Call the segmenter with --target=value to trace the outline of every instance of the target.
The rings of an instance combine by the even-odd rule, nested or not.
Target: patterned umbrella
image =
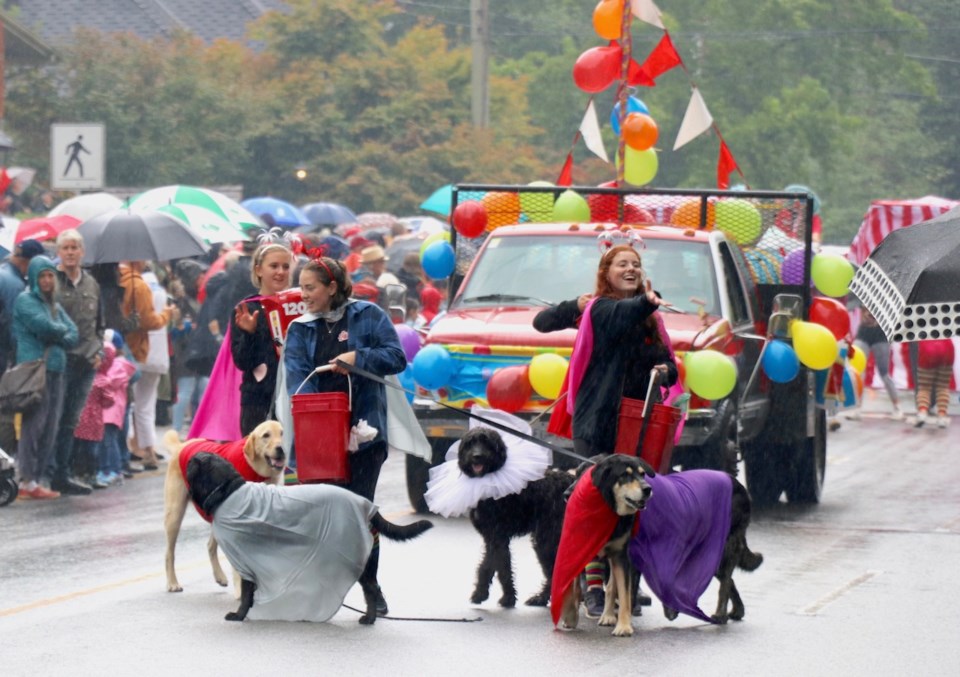
[[[960,205],[930,221],[893,231],[877,246],[857,272],[850,286],[850,291],[859,298],[877,320],[887,337],[893,341],[912,341],[960,336]]]
[[[118,209],[95,217],[80,224],[78,230],[84,239],[85,249],[84,264],[130,261],[163,261],[200,255],[207,251],[208,247],[198,235],[185,223],[172,215],[156,211],[144,211],[134,212],[127,209]]]
[[[267,222],[266,214],[273,220],[274,224],[283,228],[293,228],[311,223],[308,218],[300,209],[288,202],[272,197],[256,197],[247,199],[241,202],[241,206]]]
[[[447,184],[434,191],[425,201],[420,204],[420,209],[438,214],[444,216],[450,216],[453,184]]]
[[[188,205],[208,209],[245,232],[264,229],[264,225],[260,219],[235,201],[217,191],[185,185],[170,185],[149,190],[132,198],[127,205],[133,210],[155,210],[169,204]]]
[[[184,204],[172,204],[161,207],[155,211],[171,214],[188,225],[208,244],[248,241],[252,238],[228,221],[208,209]]]

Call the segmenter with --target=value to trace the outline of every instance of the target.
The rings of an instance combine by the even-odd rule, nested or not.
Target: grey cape
[[[372,544],[369,521],[378,509],[373,503],[344,489],[328,485],[300,485],[284,487],[259,483],[247,483],[226,499],[215,512],[213,522],[214,535],[234,569],[244,578],[257,584],[253,605],[248,616],[251,620],[327,621],[338,611],[347,592],[357,581],[371,552]]]

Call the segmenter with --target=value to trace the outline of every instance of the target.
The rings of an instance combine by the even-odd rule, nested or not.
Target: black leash
[[[377,617],[387,620],[404,621],[435,622],[466,623],[482,622],[484,618],[478,617],[472,619],[464,618],[457,619],[449,618],[412,617],[381,616]],[[342,603],[342,607],[359,613],[364,616],[366,612]]]
[[[436,404],[466,417],[475,419],[489,426],[508,433],[527,441],[549,449],[554,452],[573,458],[583,463],[594,464],[595,462],[570,450],[509,427],[501,423],[494,421],[473,413],[468,410],[458,408],[436,400],[431,400]],[[415,391],[408,390],[400,385],[392,383],[383,378],[356,366],[337,360],[336,365],[350,372],[381,384],[408,394],[417,395]]]

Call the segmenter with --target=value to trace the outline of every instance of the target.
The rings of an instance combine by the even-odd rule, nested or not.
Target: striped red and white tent
[[[960,202],[933,196],[926,196],[918,199],[904,200],[878,200],[872,202],[851,245],[847,258],[857,265],[862,265],[876,246],[893,230],[929,220],[957,206]]]
[[[960,202],[933,196],[926,196],[918,199],[904,200],[880,200],[872,202],[850,247],[847,258],[858,266],[863,264],[876,246],[892,231],[929,220],[958,206]],[[910,372],[908,343],[892,343],[891,348],[890,373],[898,389],[912,389],[914,384]],[[882,383],[872,364],[865,374],[864,382],[867,387],[882,388]],[[954,369],[954,378],[960,373],[960,339],[954,339],[957,357]],[[859,323],[859,309],[852,313],[853,332]],[[955,379],[950,388],[955,389]]]

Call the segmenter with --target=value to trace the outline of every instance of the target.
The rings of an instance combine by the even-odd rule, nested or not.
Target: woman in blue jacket
[[[300,273],[301,295],[307,312],[289,325],[283,356],[288,394],[292,396],[306,377],[317,367],[341,361],[382,377],[404,371],[406,360],[396,331],[385,312],[375,304],[350,298],[352,288],[349,275],[341,263],[327,256],[308,261]],[[374,438],[359,445],[359,449],[349,456],[351,479],[344,487],[373,502],[381,467],[387,456],[387,420],[385,387],[381,384],[361,377],[352,377],[351,427],[362,419],[378,431]],[[348,392],[347,370],[336,366],[333,371],[316,374],[301,388],[300,393]],[[375,574],[379,555],[378,541],[376,537],[370,565]],[[387,604],[378,592],[377,608],[380,615],[387,614]]]
[[[56,267],[50,259],[42,255],[33,257],[28,266],[28,288],[18,296],[14,305],[13,320],[17,364],[42,358],[46,359],[46,390],[41,403],[35,408],[22,414],[21,437],[18,449],[18,465],[21,477],[18,498],[58,498],[59,493],[42,484],[51,478],[44,476],[50,459],[57,427],[56,423],[60,420],[64,394],[64,372],[66,365],[66,351],[78,342],[78,331],[76,325],[56,301]]]

